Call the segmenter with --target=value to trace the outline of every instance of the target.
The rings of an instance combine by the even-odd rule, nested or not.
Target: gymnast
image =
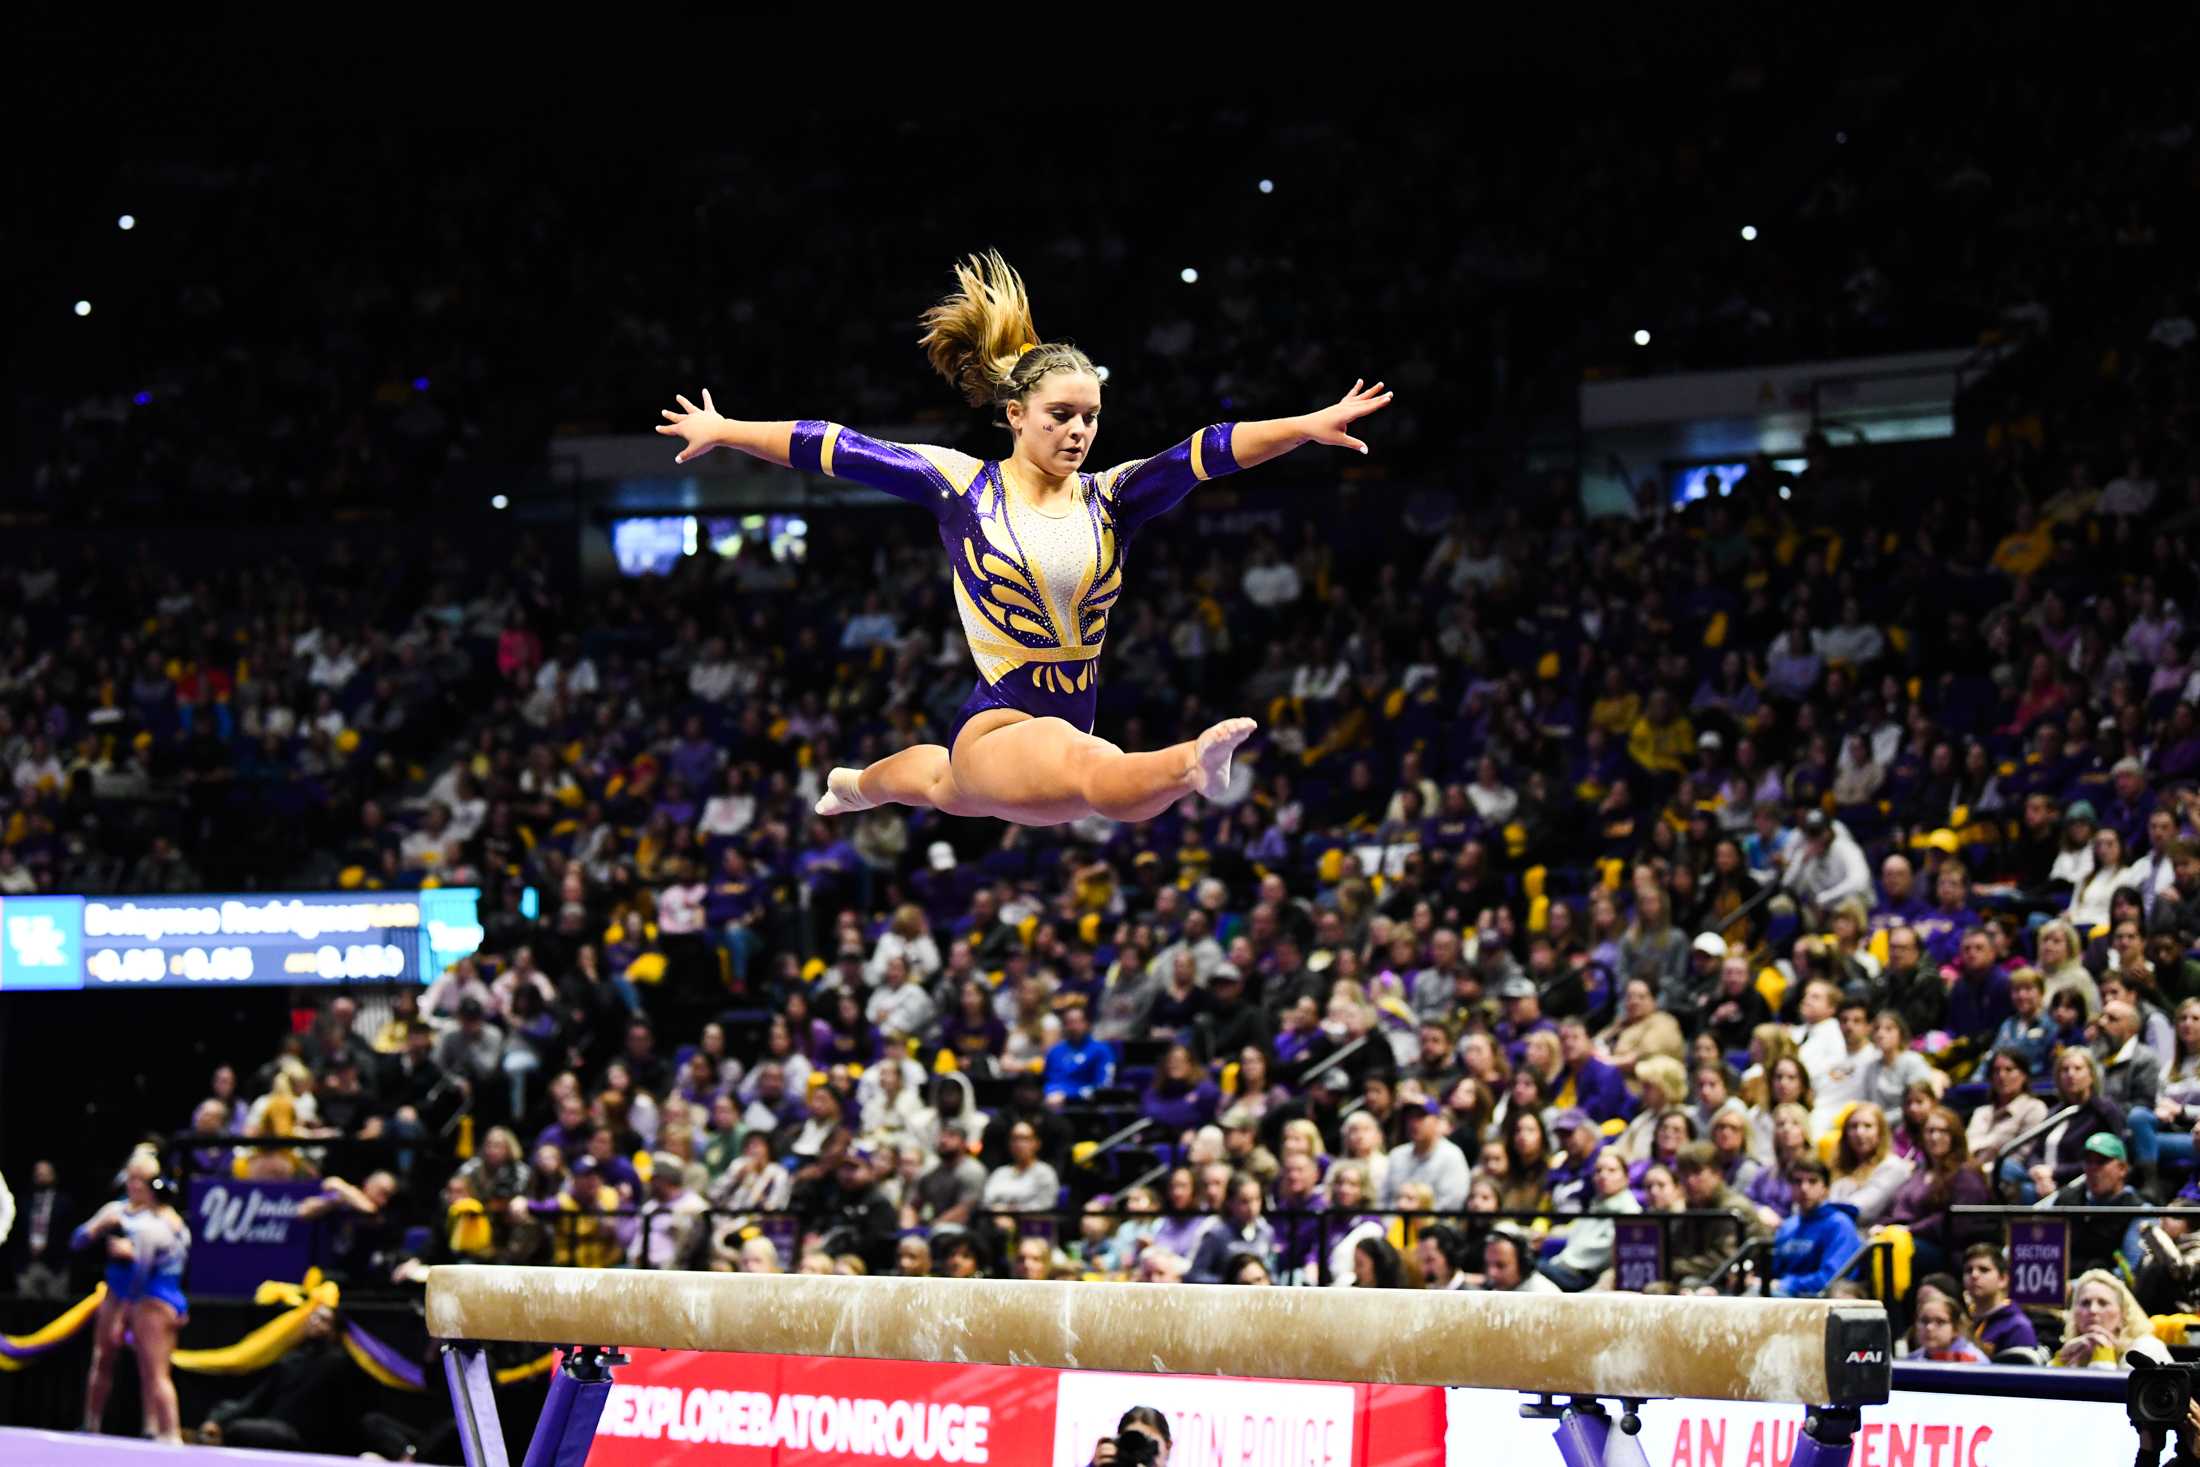
[[[993,408],[1014,439],[1010,455],[990,462],[938,447],[884,443],[828,421],[752,422],[721,417],[706,389],[700,408],[681,395],[657,432],[684,440],[679,464],[724,446],[775,464],[859,481],[930,511],[948,554],[954,596],[979,677],[942,745],[918,744],[859,769],[833,768],[817,813],[830,816],[892,803],[1029,825],[1058,825],[1095,813],[1122,821],[1150,820],[1187,793],[1217,793],[1227,784],[1232,753],[1257,727],[1251,718],[1228,719],[1166,750],[1130,753],[1092,734],[1106,625],[1122,588],[1124,548],[1144,524],[1175,507],[1199,481],[1266,462],[1311,441],[1368,452],[1348,427],[1391,401],[1382,383],[1356,383],[1338,402],[1299,417],[1212,425],[1159,456],[1086,473],[1101,410],[1100,376],[1083,350],[1039,337],[1022,280],[996,252],[955,266],[959,289],[924,314],[922,343],[932,364],[973,406]]]
[[[165,1201],[159,1157],[148,1149],[133,1152],[124,1170],[125,1198],[108,1204],[75,1231],[72,1242],[79,1250],[100,1246],[107,1261],[104,1276],[107,1292],[96,1314],[91,1365],[86,1388],[83,1430],[96,1435],[102,1428],[116,1360],[127,1338],[136,1356],[146,1433],[161,1442],[181,1442],[177,1397],[170,1372],[170,1359],[189,1308],[181,1286],[190,1247],[190,1231],[181,1216]]]

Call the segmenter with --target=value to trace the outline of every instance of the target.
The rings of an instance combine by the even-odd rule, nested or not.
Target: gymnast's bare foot
[[[827,777],[827,793],[816,802],[815,811],[819,816],[830,816],[870,809],[874,802],[864,799],[858,787],[858,780],[863,771],[859,769],[840,767],[831,770]]]
[[[1201,734],[1195,742],[1192,766],[1187,776],[1192,792],[1207,795],[1219,793],[1228,786],[1233,752],[1257,729],[1257,722],[1248,718],[1237,718],[1218,723]]]

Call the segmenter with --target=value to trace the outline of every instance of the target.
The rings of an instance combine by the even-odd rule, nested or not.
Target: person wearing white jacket
[[[1808,910],[1830,914],[1831,908],[1850,896],[1860,896],[1869,904],[1873,894],[1869,864],[1857,842],[1842,823],[1831,819],[1821,811],[1812,810],[1803,818],[1800,828],[1801,838],[1781,877],[1781,886]]]
[[[1598,1154],[1590,1179],[1597,1195],[1587,1209],[1587,1214],[1566,1229],[1562,1251],[1540,1265],[1540,1271],[1566,1292],[1579,1292],[1594,1285],[1611,1263],[1616,1243],[1615,1215],[1638,1214],[1643,1210],[1628,1184],[1628,1167],[1613,1148],[1607,1148]]]
[[[906,903],[896,909],[887,931],[881,935],[866,965],[866,981],[875,988],[884,981],[889,960],[898,956],[909,966],[918,984],[928,986],[943,966],[942,954],[928,930],[923,909],[913,903]]]

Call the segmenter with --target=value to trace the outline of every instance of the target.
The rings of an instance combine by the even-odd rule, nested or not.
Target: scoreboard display
[[[457,887],[405,892],[256,893],[135,896],[40,895],[0,897],[0,992],[138,987],[427,983],[456,961],[477,951],[482,939],[477,888]]]

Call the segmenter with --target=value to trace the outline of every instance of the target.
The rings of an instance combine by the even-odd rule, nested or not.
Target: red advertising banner
[[[866,1467],[916,1463],[1083,1467],[1128,1405],[1159,1408],[1172,1423],[1172,1467],[1441,1467],[1447,1419],[1444,1392],[1428,1388],[1112,1374],[838,1359],[633,1350],[609,1396],[588,1461],[591,1467],[646,1467],[690,1463],[732,1467]]]
[[[1054,1371],[815,1358],[633,1350],[633,1363],[618,1371],[588,1459],[592,1467],[652,1467],[665,1463],[706,1462],[727,1467],[886,1467],[893,1463],[1028,1464],[1044,1461],[1053,1447],[1056,1384]]]

